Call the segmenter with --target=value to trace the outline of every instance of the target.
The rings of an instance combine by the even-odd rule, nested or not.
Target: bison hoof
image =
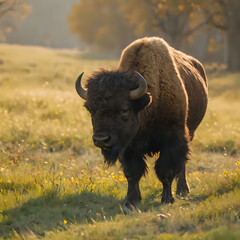
[[[161,202],[163,204],[167,204],[171,203],[172,205],[175,201],[176,200],[172,197],[162,197]]]
[[[164,191],[162,194],[161,204],[162,203],[163,204],[167,204],[171,203],[171,204],[175,202],[174,198],[172,197],[172,193],[171,195],[168,191]]]
[[[176,194],[182,197],[186,197],[190,191],[188,185],[184,184],[185,185],[178,185],[177,187]]]
[[[162,193],[162,197],[161,202],[163,204],[167,204],[171,203],[171,204],[175,202],[175,201],[172,195],[171,188],[164,188]]]
[[[127,200],[125,200],[122,206],[123,213],[127,215],[134,213],[141,213],[141,212],[136,206],[136,204],[131,203]]]

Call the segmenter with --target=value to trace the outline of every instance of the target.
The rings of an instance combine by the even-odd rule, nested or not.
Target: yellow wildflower
[[[228,172],[226,171],[223,172],[224,177],[226,177],[228,174]]]

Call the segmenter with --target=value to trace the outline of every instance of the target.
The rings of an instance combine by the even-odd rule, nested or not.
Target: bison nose
[[[96,146],[102,148],[111,146],[110,145],[110,143],[109,145],[111,137],[108,135],[93,135],[93,141],[95,145]]]

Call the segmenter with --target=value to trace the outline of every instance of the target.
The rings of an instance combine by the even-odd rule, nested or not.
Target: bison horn
[[[75,84],[76,90],[80,97],[84,99],[85,101],[87,98],[87,91],[83,89],[83,87],[81,85],[81,79],[84,73],[85,72],[81,73],[79,77],[77,79]]]
[[[136,71],[135,72],[139,80],[139,87],[136,89],[130,91],[130,96],[132,100],[135,100],[141,98],[147,91],[147,85],[146,81],[142,75]]]

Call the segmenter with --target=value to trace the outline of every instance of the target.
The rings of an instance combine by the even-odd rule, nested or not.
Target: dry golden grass
[[[240,73],[232,74],[225,72],[214,72],[209,75],[209,104],[206,116],[198,130],[192,145],[192,156],[188,166],[188,176],[191,192],[188,198],[183,199],[177,198],[173,205],[161,206],[160,202],[162,187],[152,169],[155,159],[149,159],[150,173],[141,180],[141,186],[143,201],[139,207],[143,213],[135,213],[131,216],[125,216],[121,211],[120,206],[125,196],[127,185],[126,180],[118,164],[110,168],[105,167],[99,150],[93,147],[91,136],[91,127],[89,115],[83,107],[83,103],[75,92],[74,85],[76,77],[83,71],[88,75],[102,67],[113,68],[117,66],[117,61],[94,60],[82,59],[79,51],[55,50],[37,47],[27,47],[1,44],[0,49],[0,205],[0,238],[19,239],[182,239],[240,239],[240,169],[240,113],[239,109],[240,93]]]

